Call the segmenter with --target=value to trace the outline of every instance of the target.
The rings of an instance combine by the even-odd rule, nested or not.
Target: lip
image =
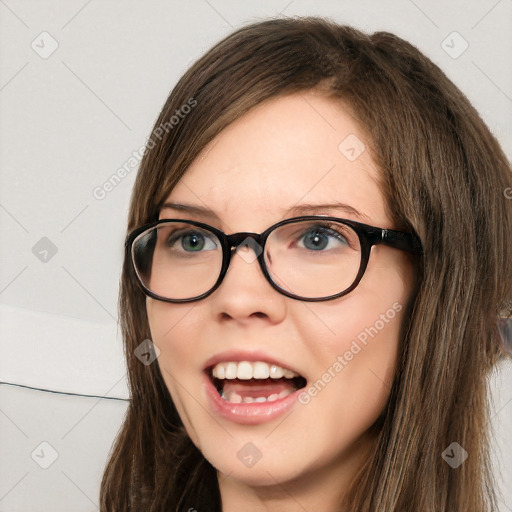
[[[285,397],[272,402],[233,403],[228,402],[221,397],[210,378],[207,372],[203,372],[203,382],[208,400],[209,405],[214,414],[219,415],[225,419],[236,423],[248,425],[254,425],[271,421],[280,416],[291,409],[298,398],[299,394],[304,389],[299,389],[290,394]]]

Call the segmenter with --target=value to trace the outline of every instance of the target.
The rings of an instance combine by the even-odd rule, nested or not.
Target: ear
[[[512,300],[503,304],[498,314],[498,319],[497,323],[499,338],[501,342],[501,346],[505,352],[512,355]]]

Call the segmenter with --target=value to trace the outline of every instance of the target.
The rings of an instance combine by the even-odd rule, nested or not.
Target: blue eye
[[[315,227],[308,229],[301,239],[303,241],[302,246],[299,241],[299,247],[304,247],[309,250],[317,251],[321,251],[325,249],[331,249],[341,246],[339,245],[347,246],[349,245],[346,238],[340,233],[327,227],[319,226],[315,226]]]

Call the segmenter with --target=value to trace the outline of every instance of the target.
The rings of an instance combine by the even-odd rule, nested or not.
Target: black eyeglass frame
[[[200,300],[212,294],[221,284],[228,270],[232,255],[232,251],[248,238],[253,240],[260,246],[261,251],[257,258],[260,267],[266,279],[275,290],[292,299],[309,302],[318,302],[332,300],[346,295],[356,288],[365,273],[369,260],[372,246],[380,244],[417,254],[423,254],[421,241],[416,234],[407,232],[376,227],[348,219],[328,216],[309,215],[289,218],[272,225],[260,234],[249,232],[240,232],[229,235],[210,225],[197,221],[186,219],[162,219],[143,225],[129,233],[125,242],[125,257],[130,259],[132,268],[143,291],[147,295],[157,300],[172,303],[186,303]],[[361,249],[361,261],[357,276],[351,286],[339,293],[325,297],[315,298],[307,298],[296,295],[282,288],[273,281],[268,271],[264,260],[265,246],[268,236],[276,229],[286,224],[309,220],[336,222],[347,225],[353,229],[359,238]],[[198,296],[185,299],[170,299],[154,293],[144,285],[136,267],[133,247],[135,239],[144,232],[160,225],[177,222],[187,223],[209,231],[216,235],[222,246],[222,264],[218,279],[208,291]]]

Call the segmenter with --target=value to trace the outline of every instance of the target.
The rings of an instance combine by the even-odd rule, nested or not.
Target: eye
[[[343,246],[349,246],[347,239],[339,232],[326,226],[314,226],[306,230],[300,239],[298,245],[300,247],[315,251],[322,251],[326,249],[334,249]]]
[[[215,250],[217,246],[213,239],[214,236],[202,231],[179,230],[172,233],[167,240],[167,245],[172,248],[176,248],[177,242],[181,241],[181,248],[187,252],[198,252]]]

